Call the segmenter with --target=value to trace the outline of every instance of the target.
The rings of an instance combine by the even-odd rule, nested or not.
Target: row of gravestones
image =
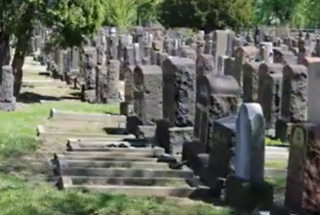
[[[155,130],[157,143],[171,153],[183,153],[183,158],[208,186],[219,192],[222,184],[220,179],[226,179],[227,193],[226,197],[228,202],[235,207],[243,207],[252,208],[253,206],[270,207],[273,197],[272,186],[264,181],[263,173],[264,161],[264,138],[265,122],[260,104],[244,104],[237,115],[237,110],[239,98],[239,86],[233,77],[216,75],[199,75],[195,86],[194,82],[196,67],[195,62],[188,58],[168,57],[162,64],[162,70],[153,66],[135,66],[132,76],[134,84],[130,86],[133,91],[133,105],[135,111],[141,119],[141,124],[150,125],[154,121],[158,121]],[[302,70],[303,76],[307,76],[306,68],[301,65],[290,66],[286,65],[283,73],[288,72],[294,76],[289,79],[295,85],[301,86],[299,77]],[[289,208],[299,207],[306,209],[302,204],[302,200],[298,203],[290,202],[290,194],[286,199]],[[307,84],[302,84],[303,88],[297,95],[304,94]],[[293,157],[298,155],[290,153],[290,160],[295,160]],[[156,120],[155,116],[162,117],[166,120]],[[184,143],[183,149],[175,144]],[[292,177],[289,170],[288,181]],[[162,87],[161,78],[165,81]],[[247,186],[249,181],[253,186]],[[289,182],[288,189],[292,186]],[[294,132],[292,136],[298,136]],[[235,159],[232,158],[235,152]],[[158,72],[153,72],[156,68]],[[298,164],[293,164],[295,168]],[[255,192],[250,191],[254,188]],[[146,93],[146,96],[140,95]],[[194,114],[194,105],[196,109]]]

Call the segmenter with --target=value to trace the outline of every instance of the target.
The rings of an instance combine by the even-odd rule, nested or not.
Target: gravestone
[[[258,93],[259,79],[258,75],[260,63],[252,62],[248,62],[250,63],[245,63],[243,66],[243,85],[242,83],[243,89],[243,102],[257,102],[258,98]]]
[[[163,118],[162,109],[162,84],[163,86],[162,77],[162,72],[161,67],[154,65],[148,66],[136,66],[134,69],[134,75],[133,73],[134,81],[133,93],[134,95],[134,112],[140,117],[144,124],[151,124],[155,123],[155,121]]]
[[[300,65],[286,65],[283,69],[283,81],[282,85],[281,108],[281,119],[276,122],[276,138],[281,140],[283,142],[287,141],[288,132],[290,132],[290,124],[293,123],[301,122],[306,120],[307,108],[308,76],[307,67]]]
[[[303,65],[305,65],[308,69],[308,96],[307,94],[308,102],[308,106],[307,121],[314,122],[320,122],[320,113],[319,115],[320,100],[318,99],[320,94],[320,86],[319,82],[320,74],[319,76],[320,62],[320,58],[316,57],[308,57],[303,60]]]
[[[196,71],[197,77],[203,75],[207,75],[205,74],[211,73],[213,75],[215,71],[214,68],[214,57],[212,55],[206,54],[200,54],[197,56],[196,63]]]
[[[106,94],[105,99],[104,97],[106,103],[118,103],[120,100],[119,92],[118,87],[119,83],[120,63],[120,61],[118,60],[109,60],[107,63],[107,73],[106,77],[107,79]]]
[[[264,115],[266,122],[266,129],[270,129],[275,127],[275,123],[280,117],[280,105],[282,89],[283,65],[281,64],[270,64],[262,63],[259,67],[259,75],[258,98],[258,102],[262,107]]]
[[[213,76],[210,74],[206,74],[208,75],[198,77],[197,82],[197,86],[200,86],[197,90],[197,95],[195,119],[194,132],[195,137],[199,138],[208,149],[212,140],[213,126],[213,120],[233,115],[237,112],[238,103],[239,95],[239,86],[233,77],[229,76]]]
[[[222,181],[230,174],[232,174],[233,170],[232,158],[233,156],[233,149],[235,146],[236,130],[235,125],[236,115],[232,115],[227,117],[212,120],[213,128],[212,140],[210,144],[209,157],[207,167],[199,175],[205,185],[210,187],[215,191],[219,196],[222,188]]]
[[[5,111],[14,111],[16,108],[16,99],[14,96],[14,81],[13,70],[11,66],[7,65],[6,66],[2,66],[2,74],[0,88],[0,110]]]
[[[319,154],[320,146],[320,125],[309,123],[295,124],[292,129],[287,175],[285,198],[285,206],[297,213],[307,212],[311,214],[320,214],[320,198],[319,194],[320,190],[320,182],[319,178],[320,172],[320,158]]]
[[[281,49],[277,49],[275,48],[273,49],[274,55],[274,63],[286,64],[288,65],[297,64],[297,58],[294,54],[293,52],[289,51],[285,51]]]
[[[235,172],[234,175],[228,177],[226,181],[226,202],[230,204],[233,207],[240,209],[251,210],[257,208],[262,209],[266,209],[271,207],[273,203],[273,189],[271,185],[265,182],[264,178],[265,136],[264,134],[265,130],[263,112],[261,106],[257,103],[244,103],[240,108],[237,119],[236,126],[236,142],[235,151],[234,168]]]
[[[213,43],[213,50],[212,50],[215,57],[215,61],[214,59],[215,64],[215,68],[218,68],[219,66],[218,64],[219,60],[219,56],[222,56],[226,54],[228,40],[228,36],[229,32],[225,30],[216,30],[215,32],[214,30]]]
[[[243,70],[243,64],[247,62],[249,63],[251,62],[255,62],[259,50],[256,47],[252,46],[245,46],[236,48],[235,53],[234,59],[235,57],[234,66],[234,76],[239,84],[242,84]]]
[[[96,94],[95,90],[96,84],[96,75],[97,57],[96,48],[92,47],[84,47],[82,55],[83,53],[82,60],[83,64],[82,67],[84,75],[84,85],[82,91],[83,96],[83,100],[90,102],[95,102],[96,98],[95,96]]]
[[[173,57],[169,57],[163,61],[162,65],[163,83],[163,115],[164,119],[168,119],[174,126],[183,127],[189,126],[193,126],[194,116],[194,109],[196,93],[196,84],[195,86],[196,79],[195,62],[188,58]]]

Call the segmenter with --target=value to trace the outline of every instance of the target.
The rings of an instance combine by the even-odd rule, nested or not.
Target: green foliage
[[[40,5],[40,21],[47,26],[52,28],[55,37],[59,43],[63,46],[79,46],[84,40],[86,35],[92,37],[102,24],[104,20],[105,14],[105,0],[57,0],[53,1],[49,0],[43,0]]]
[[[126,29],[137,21],[137,8],[138,6],[136,0],[117,0],[113,1],[107,1],[106,6],[105,4],[106,9],[105,24],[111,26],[115,26],[121,29]]]
[[[164,0],[160,8],[160,21],[164,26],[169,27],[182,27],[198,29],[202,29],[206,31],[211,31],[217,29],[231,28],[236,30],[242,27],[246,27],[250,24],[251,20],[251,16],[252,8],[251,1],[243,0]]]
[[[149,23],[153,23],[157,21],[159,13],[159,7],[160,3],[164,0],[139,0],[137,1],[138,5],[137,10],[138,14],[138,18],[140,23],[144,23],[148,22]]]

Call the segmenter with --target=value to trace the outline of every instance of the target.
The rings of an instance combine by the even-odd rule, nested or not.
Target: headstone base
[[[123,115],[128,116],[133,115],[134,111],[134,109],[133,104],[131,104],[127,102],[121,102],[120,105],[120,114]]]
[[[16,102],[14,101],[10,101],[12,102],[0,102],[0,111],[14,111],[16,108]]]
[[[92,90],[85,90],[83,93],[83,100],[84,102],[95,103],[96,101],[96,92],[93,88]]]
[[[281,120],[277,120],[275,126],[275,138],[280,140],[282,142],[288,142],[288,138],[290,135],[291,131],[292,123],[279,119]]]
[[[226,198],[226,202],[232,207],[241,210],[250,211],[256,208],[263,210],[267,210],[272,208],[273,204],[273,187],[270,183],[265,182],[258,184],[250,184],[250,182],[244,179],[234,176],[229,176],[226,180],[225,184],[226,188],[225,192]]]

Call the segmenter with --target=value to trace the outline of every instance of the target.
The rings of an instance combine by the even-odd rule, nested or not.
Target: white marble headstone
[[[235,159],[235,176],[239,177],[252,182],[260,182],[264,180],[264,162],[265,140],[265,124],[264,120],[262,107],[257,103],[245,103],[241,105],[239,110],[236,125],[236,136]]]

